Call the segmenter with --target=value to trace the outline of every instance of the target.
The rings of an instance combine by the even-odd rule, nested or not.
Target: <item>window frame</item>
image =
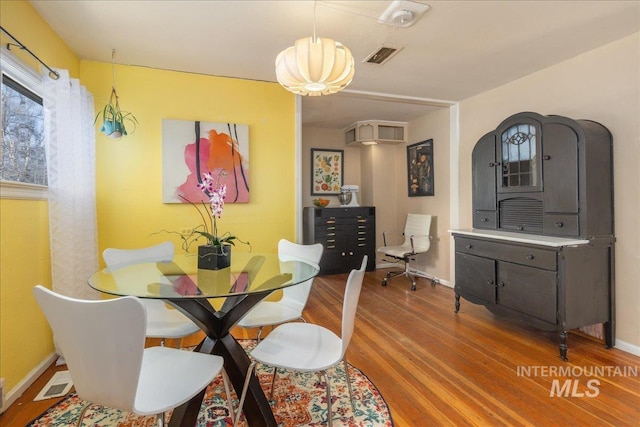
[[[16,56],[3,46],[0,49],[0,74],[6,75],[38,96],[43,97],[43,86],[41,78],[35,70],[25,64]],[[0,199],[7,199],[48,200],[48,186],[26,183],[0,180]]]

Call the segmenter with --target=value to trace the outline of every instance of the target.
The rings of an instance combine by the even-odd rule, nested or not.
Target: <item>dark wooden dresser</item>
[[[375,258],[376,252],[375,241],[375,207],[327,207],[323,208],[305,207],[303,211],[303,244],[310,244],[320,243],[325,247],[320,264],[320,275],[346,273],[359,268],[364,255],[368,255],[367,271],[375,271]]]
[[[544,330],[559,331],[561,359],[567,360],[567,330],[603,323],[605,344],[610,348],[615,342],[613,265],[614,251],[612,137],[608,130],[597,122],[525,112],[511,116],[477,142],[472,155],[472,181],[473,230],[451,230],[455,241],[455,273],[456,313],[460,307],[460,296],[473,303],[484,305],[493,312],[517,318]]]

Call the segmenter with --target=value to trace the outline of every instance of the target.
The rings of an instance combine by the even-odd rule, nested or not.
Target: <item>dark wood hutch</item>
[[[603,322],[605,343],[610,348],[614,343],[614,241],[612,140],[610,132],[601,124],[587,120],[574,120],[559,116],[546,116],[524,111],[507,118],[495,130],[484,135],[475,145],[472,156],[472,186],[473,230],[451,230],[455,241],[455,304],[457,313],[460,307],[460,296],[473,303],[484,305],[493,312],[517,318],[544,330],[559,331],[561,359],[567,360],[567,330]]]

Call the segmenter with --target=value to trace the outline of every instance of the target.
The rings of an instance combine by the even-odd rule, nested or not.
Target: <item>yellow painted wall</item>
[[[6,389],[10,391],[54,350],[50,330],[33,297],[32,288],[35,284],[51,285],[48,219],[48,206],[46,201],[29,201],[0,199],[0,377],[6,378]],[[26,1],[0,1],[0,24],[50,66],[68,69],[73,77],[79,75],[80,63],[78,59]],[[37,69],[39,64],[18,50],[11,50],[29,65]],[[2,37],[2,46],[9,41],[6,37]]]
[[[134,112],[140,123],[138,130],[126,139],[112,140],[98,133],[96,145],[98,231],[99,251],[111,246],[130,247],[149,245],[170,237],[152,234],[163,229],[178,230],[198,223],[199,217],[189,205],[163,204],[161,198],[161,119],[166,118],[249,124],[250,154],[250,204],[226,204],[220,227],[250,241],[254,251],[276,251],[278,239],[284,237],[295,241],[295,98],[277,84],[165,71],[117,65],[116,74],[121,107]],[[53,351],[51,333],[33,298],[31,289],[36,284],[51,285],[47,204],[43,201],[23,201],[2,199],[0,206],[0,377],[6,378],[6,388],[10,391]],[[94,96],[97,110],[107,101],[111,87],[111,64],[78,61],[76,57],[26,1],[1,1],[0,6],[1,25],[49,65],[69,70],[72,77],[81,76],[81,81]],[[25,62],[36,67],[37,63],[25,57]],[[237,250],[248,250],[240,245]]]
[[[163,204],[162,199],[162,118],[245,124],[249,125],[249,169],[250,203],[226,205],[218,226],[220,231],[230,231],[241,239],[250,241],[255,252],[276,252],[279,238],[295,239],[295,97],[277,84],[120,65],[116,65],[115,72],[121,108],[134,113],[140,124],[134,133],[120,140],[111,139],[98,132],[96,140],[97,200],[99,251],[109,247],[140,247],[170,239],[180,248],[179,237],[157,232],[164,230],[176,231],[199,224],[201,220],[194,208],[187,204]],[[97,111],[107,100],[111,92],[112,64],[82,61],[82,82],[94,95]],[[237,245],[235,250],[247,251],[247,246]],[[175,164],[182,164],[184,160],[178,157]]]

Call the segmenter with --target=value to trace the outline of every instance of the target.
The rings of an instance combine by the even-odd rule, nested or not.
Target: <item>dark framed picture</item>
[[[335,150],[311,148],[311,195],[339,195],[343,184],[343,174],[344,150]]]
[[[433,158],[433,139],[424,141],[407,146],[407,163],[408,185],[408,197],[429,196],[434,196],[434,181]]]

